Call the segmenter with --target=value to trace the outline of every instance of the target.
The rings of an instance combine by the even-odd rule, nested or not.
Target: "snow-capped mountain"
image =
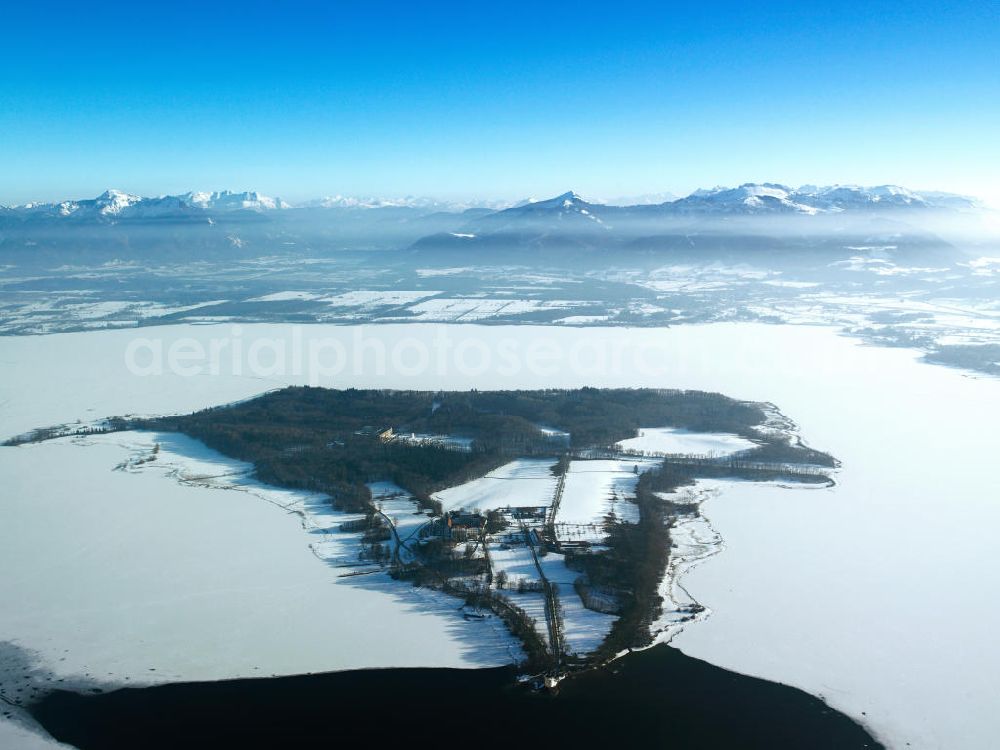
[[[412,205],[410,198],[399,199],[392,199],[373,197],[345,196],[338,194],[334,196],[328,196],[306,202],[301,206],[309,208],[335,208],[356,209],[373,208],[394,207],[402,205]]]
[[[87,200],[65,201],[58,203],[34,203],[12,207],[13,212],[35,217],[71,217],[79,219],[88,218],[114,218],[126,212],[143,200],[138,196],[111,189],[96,198]]]
[[[503,201],[473,200],[465,201],[450,201],[421,196],[387,197],[361,196],[347,196],[338,194],[334,196],[329,196],[299,204],[303,208],[371,209],[392,208],[401,208],[459,212],[464,210],[485,208],[496,210],[509,207],[510,203]]]
[[[265,211],[292,208],[290,204],[279,198],[272,198],[261,194],[255,191],[241,192],[223,191],[219,192],[191,192],[176,197],[188,205],[208,210],[240,210]]]
[[[263,212],[290,208],[289,204],[277,198],[271,198],[256,192],[192,192],[177,196],[143,197],[112,189],[93,199],[71,200],[54,203],[33,203],[11,207],[6,212],[7,218],[19,218],[31,222],[64,220],[78,222],[113,223],[123,221],[205,218],[212,214],[238,211]]]
[[[746,183],[735,188],[717,187],[706,190],[698,190],[686,197],[662,205],[677,213],[792,213],[815,214],[820,210],[802,200],[800,194],[786,186],[773,183]]]
[[[305,202],[294,206],[280,198],[268,196],[255,191],[193,191],[178,195],[168,195],[156,197],[142,197],[117,190],[109,190],[94,199],[70,200],[53,203],[31,203],[18,206],[4,207],[0,216],[15,217],[34,221],[66,219],[72,217],[79,221],[92,220],[102,222],[151,219],[167,219],[174,215],[181,219],[238,212],[269,213],[297,208],[310,209],[407,209],[426,212],[444,211],[457,213],[470,209],[500,210],[509,206],[509,202],[477,200],[458,202],[415,196],[396,198],[360,197],[337,195]]]
[[[819,210],[832,211],[841,211],[855,209],[898,208],[912,207],[921,208],[932,208],[931,204],[919,194],[902,187],[886,185],[867,188],[853,185],[835,185],[816,188],[809,186],[801,187],[797,194],[810,203]]]
[[[722,212],[752,214],[763,213],[789,213],[814,214],[849,211],[870,211],[902,209],[951,210],[973,210],[981,207],[975,199],[953,194],[937,192],[920,192],[893,185],[866,187],[854,185],[836,185],[819,187],[807,185],[794,189],[784,185],[772,183],[748,183],[735,188],[718,187],[708,190],[699,190],[686,197],[663,205],[675,211],[692,212]]]
[[[980,206],[974,200],[951,194],[914,191],[891,185],[864,187],[844,185],[791,187],[773,182],[698,190],[686,197],[652,204],[611,205],[589,200],[574,191],[501,209],[418,198],[385,199],[338,196],[296,206],[256,192],[196,192],[147,198],[112,189],[94,198],[0,208],[0,242],[32,259],[49,258],[58,263],[62,250],[148,254],[166,257],[247,254],[304,247],[354,251],[372,249],[408,252],[455,261],[472,253],[491,262],[528,262],[541,258],[568,260],[585,253],[616,257],[745,257],[749,253],[779,253],[842,258],[845,246],[894,245],[923,262],[946,246],[934,233],[948,218],[973,219]]]
[[[93,201],[93,205],[97,212],[105,216],[116,216],[142,201],[141,197],[113,189],[107,191]]]
[[[593,202],[614,206],[657,205],[670,202],[677,200],[679,196],[669,191],[645,193],[636,195],[620,196],[592,201]]]
[[[774,183],[747,183],[734,188],[718,187],[706,190],[698,190],[686,197],[662,205],[672,211],[688,213],[736,213],[747,214],[772,213],[796,213],[812,215],[831,212],[906,209],[946,210],[971,210],[980,207],[975,199],[947,193],[913,191],[903,187],[892,185],[865,187],[854,185],[813,186],[807,185],[796,188]]]
[[[496,228],[509,223],[530,222],[555,222],[554,228],[568,230],[575,225],[590,228],[601,226],[606,229],[606,224],[598,214],[605,206],[588,202],[574,191],[569,191],[550,199],[527,202],[484,217],[479,220]]]
[[[750,216],[776,214],[803,215],[835,214],[847,211],[860,212],[910,210],[947,211],[980,209],[980,205],[973,199],[946,193],[923,193],[892,185],[869,187],[835,185],[822,187],[808,186],[796,188],[776,183],[747,183],[734,187],[719,187],[697,190],[685,197],[656,203],[610,204],[588,201],[573,191],[545,200],[529,200],[489,217],[492,224],[499,225],[515,221],[564,220],[581,216],[599,224],[609,224],[624,217],[637,216],[648,218],[659,216],[689,217],[731,215]]]
[[[891,185],[871,187],[837,186],[795,188],[775,183],[746,183],[740,186],[697,190],[686,197],[657,204],[619,206],[588,202],[572,190],[547,200],[533,201],[475,218],[458,228],[420,238],[413,246],[414,251],[447,254],[479,251],[493,255],[522,253],[522,258],[541,251],[564,254],[582,251],[621,252],[659,252],[663,250],[720,252],[746,248],[777,249],[787,236],[811,237],[810,252],[820,247],[839,252],[838,237],[854,237],[860,245],[888,233],[908,238],[901,243],[913,248],[941,244],[921,227],[925,220],[934,221],[938,214],[975,209],[975,201],[954,195],[922,193]]]
[[[448,252],[474,246],[495,246],[501,249],[512,247],[528,248],[557,246],[564,250],[588,248],[612,234],[613,226],[605,221],[605,217],[619,210],[613,207],[590,203],[572,190],[551,199],[521,203],[510,208],[477,216],[460,227],[426,236],[413,245],[417,252],[442,250]]]
[[[477,219],[487,231],[518,231],[583,232],[610,230],[621,218],[638,217],[649,220],[659,217],[746,216],[779,214],[802,215],[902,211],[974,212],[983,208],[975,199],[949,193],[912,191],[895,185],[868,187],[849,185],[791,187],[775,183],[746,183],[739,186],[697,190],[686,197],[655,203],[643,201],[632,205],[608,204],[586,200],[572,190],[547,200],[528,200],[512,206],[498,201],[450,202],[411,196],[400,198],[366,198],[337,195],[302,204],[296,208],[369,210],[406,209],[418,216],[440,212],[457,214],[472,209],[484,214]],[[144,197],[110,189],[96,198],[48,203],[35,203],[5,208],[0,214],[4,224],[62,222],[97,223],[187,221],[252,218],[270,214],[296,213],[288,202],[253,191],[190,192],[176,196]]]

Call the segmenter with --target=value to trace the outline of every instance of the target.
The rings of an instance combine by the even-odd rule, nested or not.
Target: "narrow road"
[[[558,545],[558,541],[556,536],[554,527],[556,518],[561,502],[563,495],[565,483],[566,472],[564,471],[559,477],[554,495],[553,500],[550,506],[549,515],[546,525],[546,531],[554,545]]]
[[[400,563],[399,552],[400,549],[405,549],[412,554],[415,554],[408,548],[408,542],[416,535],[418,535],[419,531],[431,522],[427,521],[416,528],[404,539],[400,536],[395,524],[391,518],[380,509],[376,507],[375,510],[386,522],[396,542],[393,555],[394,562]]]
[[[540,563],[528,529],[522,521],[521,526],[525,541],[532,555],[539,577],[543,584],[546,602],[546,617],[549,636],[550,648],[557,664],[561,663],[561,659],[563,652],[562,640],[559,623],[559,614],[558,597],[555,586],[548,580]]]

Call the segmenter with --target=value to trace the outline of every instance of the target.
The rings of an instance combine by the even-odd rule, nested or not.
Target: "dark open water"
[[[722,670],[665,645],[623,658],[611,666],[564,681],[558,695],[538,694],[516,684],[514,668],[473,670],[429,669],[368,670],[288,677],[126,688],[102,694],[52,693],[33,706],[30,712],[55,738],[84,749],[229,748],[323,746],[421,747],[428,746],[510,747],[591,748],[602,744],[608,748],[798,748],[843,750],[881,747],[860,725],[801,690]]]

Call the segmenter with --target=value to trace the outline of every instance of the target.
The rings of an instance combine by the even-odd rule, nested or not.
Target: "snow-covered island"
[[[174,475],[182,481],[209,486],[256,485],[255,494],[292,510],[281,493],[307,494],[294,508],[320,536],[311,544],[314,554],[350,578],[386,573],[401,585],[437,590],[464,600],[466,620],[497,619],[522,643],[524,668],[542,684],[650,644],[703,611],[697,602],[672,596],[674,574],[707,550],[686,541],[698,512],[697,480],[722,479],[826,485],[837,462],[829,455],[806,447],[772,405],[739,401],[714,393],[646,389],[474,392],[367,391],[293,387],[227,406],[165,418],[110,418],[88,425],[40,430],[9,440],[9,444],[56,438],[107,440],[115,433],[144,436],[122,470],[135,471],[177,461],[191,437],[223,455],[218,460],[188,459]]]

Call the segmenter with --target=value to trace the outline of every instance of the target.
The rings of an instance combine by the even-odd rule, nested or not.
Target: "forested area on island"
[[[722,431],[759,439],[753,428],[765,418],[758,405],[706,392],[652,389],[432,392],[289,387],[243,403],[203,410],[190,415],[127,421],[128,428],[180,431],[231,457],[255,464],[258,479],[280,485],[329,493],[343,509],[363,510],[369,498],[365,482],[391,480],[409,491],[428,507],[435,507],[430,495],[435,491],[481,476],[514,456],[555,455],[567,449],[604,447],[635,435],[640,427],[654,425],[701,431]],[[468,451],[450,450],[438,444],[379,439],[379,433],[390,427],[397,434],[463,435],[471,440]],[[569,433],[568,447],[541,428]]]
[[[804,445],[774,407],[701,391],[642,389],[602,389],[438,392],[287,387],[241,402],[184,415],[153,418],[114,417],[89,425],[43,428],[9,442],[14,444],[67,436],[131,430],[184,433],[227,456],[253,464],[256,477],[266,483],[327,494],[336,509],[365,513],[364,519],[350,522],[364,532],[362,555],[381,565],[390,564],[393,577],[442,588],[495,611],[522,641],[531,664],[543,671],[555,665],[582,667],[609,659],[624,650],[649,645],[662,603],[658,588],[671,553],[671,530],[682,515],[698,511],[696,506],[670,500],[672,493],[702,477],[737,477],[754,481],[831,482],[827,469],[839,465],[832,456]],[[528,456],[551,457],[553,475],[564,474],[572,462],[606,458],[659,458],[660,463],[639,474],[632,498],[639,512],[633,523],[606,517],[601,551],[561,544],[547,521],[539,554],[550,548],[564,554],[566,566],[580,574],[574,586],[586,606],[595,590],[614,602],[615,623],[599,648],[586,658],[555,654],[543,643],[530,616],[489,588],[489,561],[452,553],[453,540],[433,536],[423,540],[420,563],[403,565],[381,553],[390,532],[380,517],[367,483],[389,481],[409,492],[422,507],[440,518],[443,509],[432,493],[476,479],[505,463]],[[744,437],[752,447],[727,455],[684,455],[630,451],[616,443],[637,436],[642,428],[670,428],[698,433],[722,433]],[[473,590],[453,583],[452,578],[487,574],[487,588]],[[484,515],[486,534],[504,530],[496,511]]]

